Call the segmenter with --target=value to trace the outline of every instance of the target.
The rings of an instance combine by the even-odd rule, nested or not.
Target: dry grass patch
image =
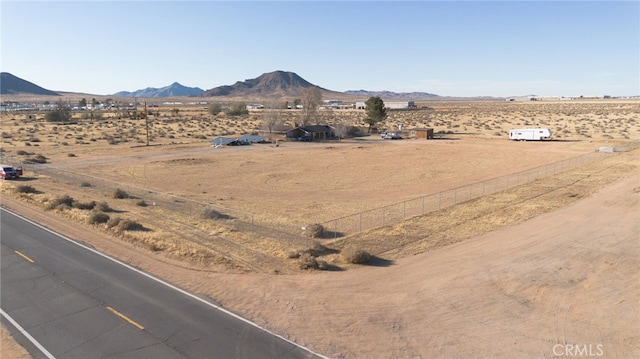
[[[413,218],[395,225],[374,230],[347,238],[332,241],[331,246],[338,248],[346,248],[351,245],[355,245],[376,255],[390,259],[400,258],[449,245],[510,225],[516,224],[567,205],[591,194],[606,185],[612,183],[638,168],[640,164],[633,159],[640,151],[636,150],[630,153],[615,156],[574,169],[549,178],[538,180],[522,186],[473,200],[419,217]]]

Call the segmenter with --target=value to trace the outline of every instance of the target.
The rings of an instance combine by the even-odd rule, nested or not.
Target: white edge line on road
[[[96,250],[43,226],[27,218],[7,209],[3,207],[0,209],[24,220],[42,229],[83,248],[136,272],[166,286],[183,294],[233,317],[263,331],[312,354],[324,359],[330,359],[330,358],[315,352],[308,348],[292,341],[284,337],[258,325],[258,324],[251,321],[228,310],[186,291],[172,284],[136,268],[130,265]]]
[[[0,308],[0,314],[4,317],[22,334],[42,352],[46,357],[52,359],[56,358],[34,338],[23,328],[10,316]]]

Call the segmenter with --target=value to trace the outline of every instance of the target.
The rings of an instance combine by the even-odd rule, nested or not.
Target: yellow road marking
[[[129,323],[134,326],[141,330],[144,330],[144,327],[116,310],[109,306],[107,306],[106,309]]]
[[[26,260],[30,262],[30,263],[34,263],[34,261],[30,258],[24,254],[16,250],[14,250],[15,253],[22,257]]]

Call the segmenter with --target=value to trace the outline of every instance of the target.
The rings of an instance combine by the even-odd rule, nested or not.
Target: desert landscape
[[[391,111],[377,131],[432,127],[437,137],[432,140],[404,139],[392,142],[368,131],[363,110],[319,110],[317,123],[358,128],[361,136],[318,142],[282,142],[215,148],[209,142],[218,136],[235,137],[265,128],[266,112],[257,110],[242,116],[210,115],[205,105],[175,100],[176,104],[153,107],[147,121],[118,118],[116,111],[90,115],[78,113],[71,124],[44,122],[42,114],[2,113],[2,161],[25,167],[24,179],[1,182],[2,205],[191,291],[205,295],[262,326],[332,358],[561,357],[580,345],[611,359],[640,356],[639,309],[639,174],[640,104],[638,100],[594,100],[513,102],[497,101],[426,101],[411,111]],[[308,227],[418,198],[595,154],[601,146],[618,149],[584,163],[525,183],[350,235],[310,235]],[[508,130],[523,127],[548,127],[554,132],[552,141],[508,141]],[[185,200],[231,211],[236,219],[198,210],[180,211]],[[140,189],[174,198],[173,206],[155,206],[154,196],[145,197]],[[246,231],[243,217],[278,231]],[[293,124],[300,116],[295,109],[279,112],[282,123]],[[20,351],[3,332],[3,356]],[[121,196],[104,183],[116,183]],[[358,255],[366,255],[362,265]]]

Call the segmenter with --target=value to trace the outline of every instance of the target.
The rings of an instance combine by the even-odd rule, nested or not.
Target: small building
[[[356,102],[355,103],[355,109],[365,109],[366,107],[366,103],[363,101],[358,101]]]
[[[330,139],[334,137],[334,131],[332,127],[328,125],[309,125],[297,127],[287,131],[286,136],[288,140],[306,141],[321,140],[326,140]]]
[[[405,101],[403,102],[384,102],[384,104],[385,108],[390,109],[406,109],[415,108],[416,106],[414,101]]]
[[[434,137],[434,132],[433,128],[415,128],[410,130],[410,138],[419,139],[433,139]]]

